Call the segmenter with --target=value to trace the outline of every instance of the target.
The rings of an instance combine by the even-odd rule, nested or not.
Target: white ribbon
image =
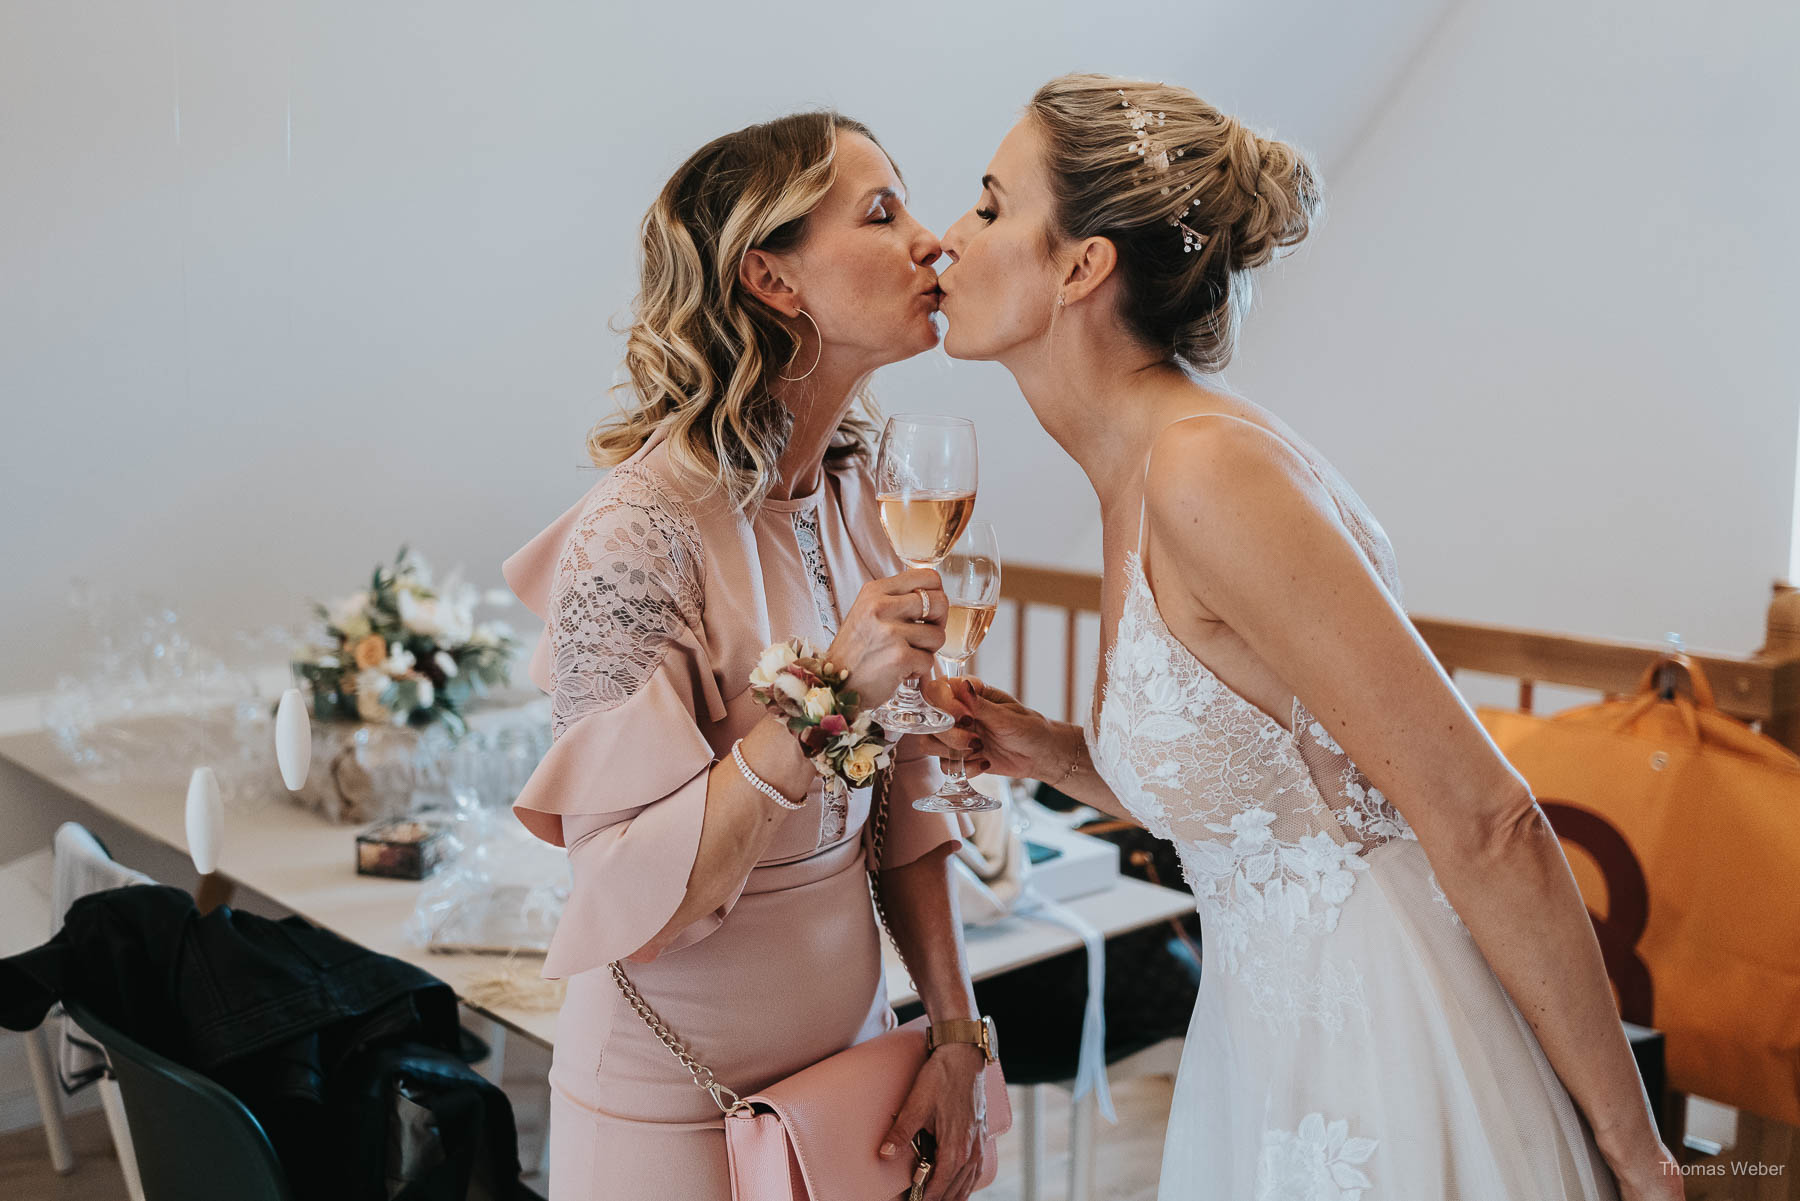
[[[1078,1101],[1091,1090],[1095,1091],[1099,1112],[1111,1124],[1118,1124],[1110,1092],[1105,1054],[1105,1022],[1103,1009],[1105,964],[1105,938],[1100,931],[1066,906],[1044,897],[1033,888],[1028,878],[1013,910],[1015,914],[1039,919],[1063,926],[1078,935],[1084,943],[1087,955],[1088,986],[1072,1100]]]

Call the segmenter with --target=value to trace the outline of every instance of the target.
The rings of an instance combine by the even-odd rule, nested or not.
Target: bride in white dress
[[[1167,1201],[1532,1201],[1681,1198],[1681,1177],[1659,1136],[1624,1036],[1589,920],[1558,843],[1524,782],[1502,759],[1405,618],[1391,546],[1344,478],[1273,415],[1195,378],[1225,365],[1248,294],[1248,273],[1306,234],[1319,194],[1309,163],[1291,147],[1259,136],[1181,88],[1077,75],[1047,83],[995,153],[978,204],[946,234],[942,282],[949,354],[999,361],[1012,371],[1038,419],[1089,475],[1104,516],[1103,662],[1096,711],[1084,728],[1051,721],[977,681],[936,686],[935,700],[965,719],[942,749],[972,748],[977,768],[1047,780],[1083,802],[1138,821],[1177,847],[1202,920],[1206,965],[1171,1111],[1159,1196]]]

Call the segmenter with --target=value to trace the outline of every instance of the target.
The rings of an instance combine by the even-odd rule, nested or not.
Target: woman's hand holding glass
[[[885,425],[875,464],[875,482],[882,523],[895,552],[914,569],[934,565],[943,559],[969,522],[974,508],[978,473],[975,428],[966,418],[917,414],[892,416]],[[937,732],[950,728],[951,718],[922,701],[917,676],[904,679],[896,694],[872,714],[891,737]]]
[[[952,761],[967,754],[966,770],[975,773],[989,772],[1009,777],[1057,780],[1066,770],[1072,750],[1071,737],[1079,739],[1079,729],[1050,719],[974,676],[930,680],[925,686],[926,699],[955,718],[956,728],[926,739],[926,752]]]
[[[858,694],[858,708],[866,712],[890,699],[905,680],[930,670],[934,654],[945,642],[944,624],[949,608],[937,570],[929,568],[907,570],[863,585],[825,654],[825,658],[848,672],[848,686]]]

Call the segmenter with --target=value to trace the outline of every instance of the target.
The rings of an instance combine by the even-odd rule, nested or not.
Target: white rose
[[[340,622],[333,622],[349,642],[353,643],[369,635],[372,631],[372,626],[366,615],[359,613]]]
[[[366,609],[369,602],[369,593],[365,591],[358,591],[335,602],[329,609],[328,622],[337,629],[348,632],[349,623],[360,620],[366,625]]]
[[[751,684],[762,687],[769,687],[773,685],[776,676],[797,657],[793,648],[786,642],[773,645],[763,651],[751,676]]]
[[[412,670],[416,662],[416,657],[398,642],[389,643],[389,657],[381,666],[380,670],[392,677],[399,678]]]
[[[458,673],[458,667],[453,656],[447,652],[439,650],[433,657],[433,661],[446,678],[454,678]]]
[[[460,645],[468,642],[472,635],[473,627],[473,618],[472,611],[468,606],[453,604],[441,605],[439,614],[440,626],[438,641],[452,645]]]
[[[827,715],[835,712],[835,699],[831,690],[824,687],[814,687],[805,692],[803,700],[807,717],[811,720],[818,721]]]
[[[440,633],[442,622],[439,604],[435,598],[425,598],[410,590],[403,589],[398,592],[398,611],[403,627],[410,632],[423,636],[434,637]]]

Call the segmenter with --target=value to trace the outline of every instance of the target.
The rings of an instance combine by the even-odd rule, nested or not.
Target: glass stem
[[[966,771],[967,752],[957,756],[955,771],[946,777],[946,786],[960,784],[967,786]],[[947,660],[940,656],[936,658],[946,680],[958,678],[962,675],[963,662]]]

